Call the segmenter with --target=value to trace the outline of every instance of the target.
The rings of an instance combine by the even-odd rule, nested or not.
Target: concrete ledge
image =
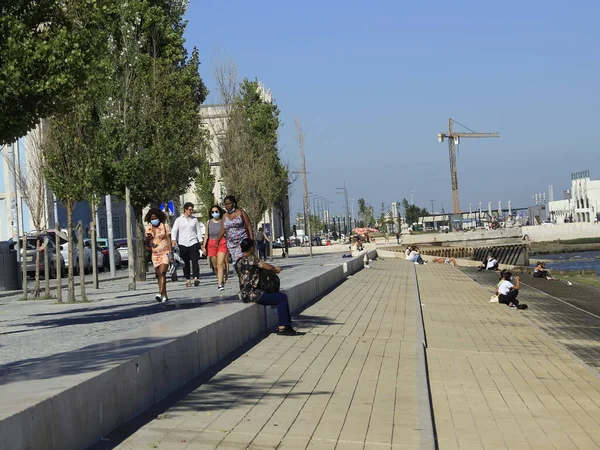
[[[169,319],[142,329],[136,330],[121,339],[54,356],[40,361],[19,364],[0,376],[0,449],[5,450],[67,450],[84,449],[170,394],[232,352],[275,325],[277,321],[276,309],[253,304],[244,304],[237,299],[207,304],[200,308],[191,309],[185,321]],[[364,254],[330,267],[320,267],[292,285],[286,285],[284,278],[282,289],[288,294],[291,311],[298,310],[362,268]],[[376,250],[370,250],[367,257],[374,259],[377,255]],[[203,312],[210,307],[212,318],[208,319]]]

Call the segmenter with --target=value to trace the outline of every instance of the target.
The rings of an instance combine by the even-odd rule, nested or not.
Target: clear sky
[[[192,0],[188,9],[187,45],[201,50],[202,75],[209,89],[216,91],[211,71],[216,57],[224,54],[237,62],[241,76],[260,79],[271,91],[281,110],[280,146],[283,159],[299,170],[299,153],[295,138],[294,117],[303,122],[310,191],[337,203],[331,205],[332,213],[343,213],[343,196],[335,193],[345,180],[350,199],[364,198],[379,215],[382,205],[414,195],[415,204],[437,211],[452,209],[447,143],[437,143],[437,133],[447,129],[449,116],[477,131],[500,132],[500,139],[462,139],[458,159],[458,177],[462,211],[472,205],[512,201],[512,207],[529,206],[535,192],[548,192],[548,185],[554,185],[555,200],[562,198],[562,190],[570,187],[570,173],[590,169],[592,179],[600,179],[600,137],[595,135],[600,114],[600,1],[577,1],[535,0],[494,2],[476,1],[316,1],[290,2],[286,1]],[[302,185],[299,179],[293,186],[292,213],[302,209]],[[212,93],[208,102],[219,100]]]

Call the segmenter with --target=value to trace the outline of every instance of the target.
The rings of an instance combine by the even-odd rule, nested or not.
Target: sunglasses
[[[220,213],[220,211],[216,210],[212,210],[211,213]]]

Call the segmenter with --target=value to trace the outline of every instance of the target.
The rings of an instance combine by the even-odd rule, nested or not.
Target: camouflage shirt
[[[239,281],[241,294],[243,302],[255,302],[259,300],[263,293],[263,291],[258,288],[260,276],[260,269],[262,266],[262,261],[254,255],[247,256],[243,255],[236,263],[237,270],[239,275]]]

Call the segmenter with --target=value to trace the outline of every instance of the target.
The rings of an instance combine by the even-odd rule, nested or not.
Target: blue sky
[[[187,46],[200,49],[203,79],[214,94],[215,90],[211,66],[220,53],[236,61],[241,76],[260,79],[272,92],[281,112],[280,146],[283,159],[296,168],[300,167],[294,124],[295,116],[303,122],[310,191],[337,203],[330,205],[333,212],[343,213],[343,200],[335,191],[345,180],[350,199],[364,198],[379,214],[382,201],[388,208],[391,202],[408,198],[412,189],[415,203],[430,210],[433,198],[435,211],[452,211],[447,143],[437,143],[437,133],[446,130],[449,116],[475,130],[501,133],[500,139],[466,139],[461,142],[458,159],[458,177],[462,210],[491,200],[493,205],[511,200],[513,208],[531,205],[533,193],[546,191],[553,184],[556,200],[569,185],[571,172],[589,169],[593,179],[600,179],[599,140],[595,133],[600,115],[600,26],[600,1],[520,1],[488,2],[476,1],[303,1],[191,1],[188,11]],[[301,180],[293,184],[292,213],[301,209]],[[219,100],[211,94],[209,102]]]

